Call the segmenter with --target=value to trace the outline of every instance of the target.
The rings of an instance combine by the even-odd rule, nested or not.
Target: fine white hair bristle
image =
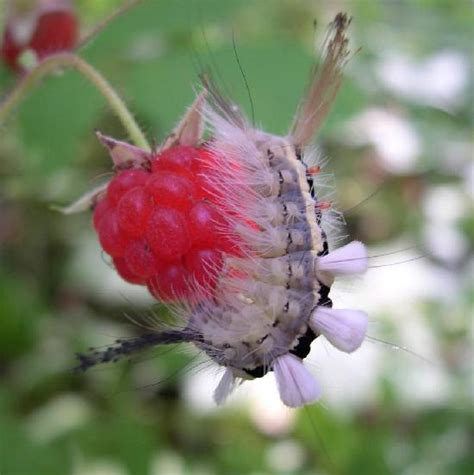
[[[310,327],[315,333],[324,335],[331,344],[340,350],[349,353],[354,351],[359,348],[365,338],[368,322],[368,317],[366,313],[360,310],[344,309],[335,309],[323,307],[317,307],[310,318]]]
[[[304,365],[301,359],[289,353],[278,357],[274,360],[273,367],[281,400],[287,406],[294,408],[315,402],[321,397],[321,390],[319,384]]]
[[[326,255],[319,258],[318,263],[318,270],[328,272],[334,275],[343,275],[362,274],[367,270],[368,264],[368,260],[366,248],[360,241],[353,241],[335,250]]]
[[[235,387],[236,379],[233,372],[230,368],[226,368],[226,369],[222,377],[214,391],[213,397],[216,404],[220,405],[224,404],[230,394],[231,394]]]

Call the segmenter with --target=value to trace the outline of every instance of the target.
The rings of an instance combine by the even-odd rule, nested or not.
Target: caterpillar
[[[109,151],[117,173],[110,183],[90,193],[87,198],[94,203],[94,223],[104,250],[111,255],[117,271],[128,281],[148,286],[153,295],[167,302],[181,318],[179,328],[157,330],[128,340],[120,340],[106,349],[79,354],[77,370],[84,371],[97,364],[118,360],[157,345],[180,343],[191,343],[226,370],[214,393],[215,403],[222,404],[238,383],[274,372],[281,401],[289,407],[298,407],[319,400],[322,390],[303,362],[313,341],[322,336],[338,349],[347,352],[355,351],[363,342],[367,327],[367,315],[359,310],[333,308],[329,290],[338,275],[362,274],[367,268],[367,254],[363,244],[356,241],[330,251],[323,216],[327,204],[321,200],[315,178],[320,168],[310,163],[309,146],[331,108],[341,83],[344,66],[349,56],[347,32],[351,18],[340,12],[331,24],[322,64],[312,71],[309,84],[287,136],[276,136],[254,127],[235,104],[222,94],[210,76],[201,75],[202,90],[177,126],[160,147],[150,152],[99,133],[99,138]]]

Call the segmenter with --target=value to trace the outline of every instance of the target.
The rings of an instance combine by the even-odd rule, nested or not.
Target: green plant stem
[[[95,69],[84,60],[72,53],[61,53],[51,56],[41,62],[24,76],[10,93],[4,99],[0,104],[0,124],[3,122],[12,110],[38,81],[46,75],[56,70],[63,68],[69,68],[74,69],[80,73],[91,82],[104,97],[127,131],[135,145],[149,151],[151,148],[145,136],[132,115],[121,98],[115,91],[105,78]]]

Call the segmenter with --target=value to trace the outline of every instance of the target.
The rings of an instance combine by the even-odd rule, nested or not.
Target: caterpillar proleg
[[[367,325],[367,315],[360,310],[334,309],[328,292],[336,276],[363,273],[367,267],[367,255],[363,243],[353,242],[330,252],[322,215],[325,206],[313,181],[319,169],[306,162],[306,149],[327,115],[341,83],[343,68],[349,54],[346,32],[351,20],[340,12],[332,23],[322,64],[312,72],[310,84],[287,135],[282,137],[254,128],[240,110],[222,94],[209,76],[202,75],[203,89],[172,134],[156,150],[149,152],[104,136],[98,135],[111,154],[117,174],[105,191],[100,188],[93,197],[95,205],[94,220],[104,250],[111,255],[119,273],[132,282],[147,285],[153,295],[173,303],[182,316],[182,327],[172,332],[157,332],[129,341],[120,341],[112,348],[79,357],[79,369],[84,370],[97,363],[114,360],[155,345],[182,342],[193,343],[226,371],[214,394],[215,400],[220,405],[240,381],[264,376],[270,371],[274,372],[282,401],[292,408],[318,400],[322,391],[303,363],[313,341],[322,335],[338,349],[350,353],[362,345]]]

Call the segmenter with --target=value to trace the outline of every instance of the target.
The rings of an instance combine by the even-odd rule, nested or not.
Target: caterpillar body
[[[239,381],[263,376],[270,371],[274,371],[282,401],[292,408],[316,401],[322,395],[319,386],[303,363],[313,341],[322,334],[341,351],[351,352],[358,348],[364,339],[367,326],[367,315],[359,310],[333,309],[329,291],[336,275],[363,273],[367,267],[367,257],[364,245],[356,241],[330,252],[322,218],[324,203],[320,202],[312,179],[319,169],[306,164],[306,148],[328,112],[340,85],[343,67],[349,54],[346,33],[350,20],[345,14],[338,14],[331,26],[323,62],[313,73],[308,91],[302,101],[290,132],[283,138],[254,128],[235,105],[223,96],[209,77],[202,76],[203,89],[178,126],[159,149],[151,153],[98,134],[109,150],[118,173],[132,169],[141,173],[159,169],[172,153],[187,148],[195,151],[194,161],[183,173],[205,192],[204,206],[210,206],[216,218],[212,223],[216,242],[222,238],[233,243],[233,248],[214,248],[219,258],[199,263],[205,279],[192,278],[193,274],[181,280],[188,294],[179,294],[177,277],[182,261],[189,262],[189,251],[184,224],[177,225],[178,220],[153,221],[153,210],[145,212],[139,206],[122,228],[127,228],[136,216],[142,214],[155,228],[144,233],[142,252],[152,255],[154,249],[164,259],[163,249],[179,249],[169,281],[144,280],[155,295],[164,295],[163,288],[174,278],[171,290],[183,319],[180,329],[158,331],[130,340],[119,341],[106,350],[79,356],[79,369],[84,370],[98,363],[112,361],[159,344],[191,342],[226,370],[214,394],[217,403],[222,403]],[[104,249],[113,256],[118,270],[121,257],[117,246],[110,245],[110,222],[106,232],[97,227]],[[90,195],[97,206],[94,217],[98,216],[104,191],[110,196],[110,189],[101,188]],[[156,226],[166,227],[166,223],[174,230],[171,237],[164,238],[156,244]],[[151,207],[163,205],[169,197],[155,194]],[[150,185],[141,183],[138,188],[150,189]],[[163,209],[171,214],[169,202]],[[212,243],[207,242],[208,255]]]

